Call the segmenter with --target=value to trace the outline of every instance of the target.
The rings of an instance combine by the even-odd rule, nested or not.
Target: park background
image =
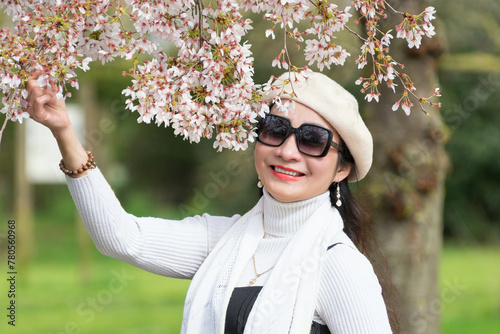
[[[450,164],[447,171],[442,233],[444,244],[440,255],[439,300],[427,306],[414,325],[424,327],[423,323],[441,317],[442,334],[471,333],[495,334],[500,332],[500,177],[500,160],[497,156],[500,147],[500,3],[494,0],[466,1],[442,1],[426,1],[437,9],[437,28],[441,51],[436,62],[442,104],[441,113],[449,135],[446,150]],[[21,190],[15,188],[23,125],[9,124],[4,135],[0,155],[0,250],[2,274],[0,287],[1,333],[152,333],[179,333],[184,298],[189,281],[173,280],[148,273],[121,262],[100,255],[83,230],[65,184],[32,184]],[[137,123],[137,115],[124,110],[125,98],[120,93],[130,82],[120,74],[129,64],[117,61],[102,67],[95,64],[89,72],[81,75],[81,88],[70,100],[86,110],[87,130],[85,134],[87,146],[93,149],[98,163],[127,211],[138,216],[152,216],[176,219],[185,215],[206,212],[225,215],[244,212],[253,206],[258,196],[251,148],[244,152],[215,152],[209,139],[195,145],[173,136],[172,129]],[[21,255],[16,284],[17,317],[15,329],[7,325],[7,298],[6,233],[8,219],[15,219],[18,228],[29,219],[32,223],[32,236],[27,253]],[[255,82],[266,82],[271,74],[280,74],[268,66],[282,47],[279,42],[264,38],[263,27],[255,17],[255,29],[251,34],[256,71]],[[344,67],[337,67],[327,72],[358,97],[362,110],[368,107],[354,82],[358,76],[353,55]],[[343,43],[354,56],[359,46],[351,39]],[[24,197],[20,207],[16,207],[15,194],[21,192]],[[427,117],[415,108],[412,117]],[[39,166],[26,166],[34,170]]]

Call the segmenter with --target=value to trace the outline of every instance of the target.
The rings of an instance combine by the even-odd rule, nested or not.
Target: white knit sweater
[[[201,216],[189,217],[179,221],[147,217],[135,217],[124,210],[100,171],[96,169],[81,178],[67,178],[68,186],[82,219],[98,250],[104,254],[121,260],[151,272],[169,277],[182,278],[192,278],[204,260],[220,238],[240,216],[222,217],[205,214]],[[314,320],[323,324],[327,324],[331,332],[336,334],[391,333],[385,306],[381,293],[381,287],[369,261],[358,251],[347,236],[343,234],[341,238],[342,243],[329,250],[323,273]],[[300,226],[323,201],[329,201],[329,194],[326,193],[311,199],[293,203],[280,203],[266,193],[264,205],[264,223],[265,237],[260,243],[255,254],[257,272],[261,273],[272,267],[290,238]],[[256,277],[253,263],[249,262],[239,282],[238,286],[247,286],[250,280]],[[264,285],[268,276],[264,274],[257,281],[256,285]]]

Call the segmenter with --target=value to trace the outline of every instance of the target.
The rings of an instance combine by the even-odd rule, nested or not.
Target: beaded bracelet
[[[80,174],[87,170],[96,168],[96,164],[94,158],[94,156],[90,150],[87,150],[86,152],[88,156],[88,159],[86,163],[81,165],[83,166],[76,170],[69,170],[65,165],[63,159],[61,159],[61,161],[59,165],[61,171],[65,174],[69,176],[74,176],[78,174]]]

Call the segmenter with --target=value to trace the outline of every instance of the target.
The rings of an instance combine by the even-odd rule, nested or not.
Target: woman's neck
[[[294,202],[286,203],[278,201],[271,196],[265,189],[263,189],[264,197],[264,229],[266,238],[287,237],[295,233],[302,225],[313,213],[317,208],[327,201],[330,201],[329,191],[315,197],[305,200]]]

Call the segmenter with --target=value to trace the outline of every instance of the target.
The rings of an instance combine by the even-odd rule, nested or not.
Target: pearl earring
[[[258,188],[262,188],[263,186],[262,181],[261,183],[260,177],[257,184]]]
[[[340,207],[342,204],[341,198],[340,189],[339,183],[337,183],[336,194],[337,199],[336,203],[335,203],[337,207]]]

